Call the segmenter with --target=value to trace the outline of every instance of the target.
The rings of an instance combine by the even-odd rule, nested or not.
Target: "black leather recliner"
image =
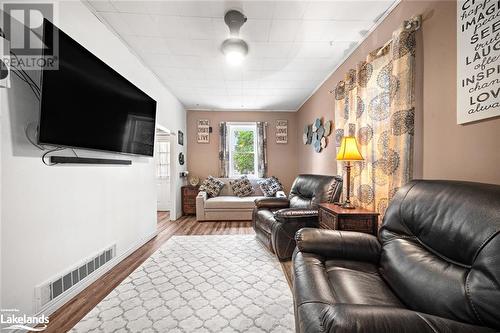
[[[279,198],[273,197],[258,199],[255,201],[256,207],[253,213],[253,227],[259,240],[261,240],[270,251],[275,253],[280,260],[286,260],[290,259],[295,248],[295,233],[300,229],[306,227],[318,227],[318,204],[322,202],[334,202],[338,201],[342,190],[342,178],[337,176],[313,175],[304,174],[299,176],[295,179],[288,198]]]
[[[371,235],[353,232],[311,229],[302,229],[296,234],[297,248],[293,260],[293,286],[297,332],[407,332],[430,333],[443,332],[460,333],[500,331],[500,186],[494,185],[453,181],[413,181],[400,189],[390,203],[385,215],[378,239]]]

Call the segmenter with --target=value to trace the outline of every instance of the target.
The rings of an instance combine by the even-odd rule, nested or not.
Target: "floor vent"
[[[59,297],[70,289],[86,279],[94,273],[98,269],[116,256],[116,243],[83,261],[80,265],[75,266],[50,281],[40,285],[35,288],[35,299],[37,311],[40,311],[43,306]]]

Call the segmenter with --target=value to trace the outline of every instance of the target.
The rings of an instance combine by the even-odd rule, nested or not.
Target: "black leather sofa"
[[[297,332],[329,332],[333,333],[350,332],[441,332],[460,333],[500,331],[500,186],[496,185],[451,181],[412,181],[398,191],[387,209],[378,238],[362,233],[302,228],[296,235],[297,247],[293,259],[293,286]]]
[[[289,260],[295,248],[295,233],[300,229],[306,227],[318,227],[318,204],[322,202],[331,202],[338,201],[342,190],[342,178],[337,176],[316,175],[302,174],[297,177],[293,184],[288,198],[279,198],[273,197],[257,199],[255,202],[255,208],[253,212],[253,226],[257,237],[270,251],[275,253],[280,260]]]

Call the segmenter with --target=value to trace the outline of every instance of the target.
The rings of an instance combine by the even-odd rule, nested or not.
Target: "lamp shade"
[[[338,152],[336,159],[338,160],[347,161],[353,161],[362,160],[364,159],[358,149],[356,138],[352,136],[342,137],[341,145]]]

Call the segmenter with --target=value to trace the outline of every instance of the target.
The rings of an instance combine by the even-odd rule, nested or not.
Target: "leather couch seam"
[[[484,326],[486,325],[480,316],[472,300],[470,291],[469,282],[469,278],[471,270],[469,270],[466,276],[465,281],[465,287],[466,297],[476,317],[480,323]]]
[[[417,312],[414,313],[425,322],[434,333],[439,333],[439,332],[427,319],[422,316]]]

